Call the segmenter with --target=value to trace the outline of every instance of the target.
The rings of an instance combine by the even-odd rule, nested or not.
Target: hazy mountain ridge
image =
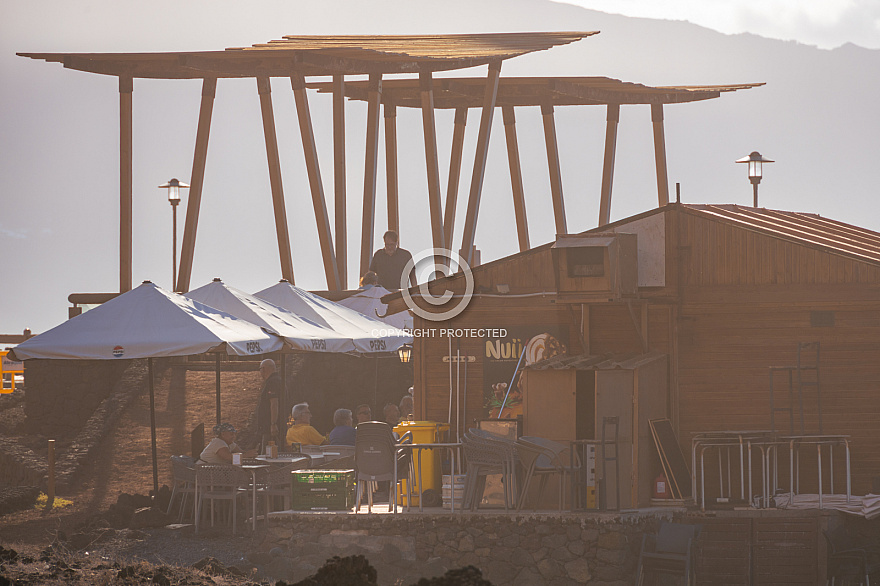
[[[130,51],[213,50],[262,42],[288,34],[419,33],[549,30],[600,30],[600,34],[576,43],[506,61],[501,75],[600,75],[652,85],[686,85],[767,82],[764,87],[722,95],[720,99],[665,107],[670,192],[681,181],[684,202],[752,204],[745,168],[732,162],[755,149],[778,162],[767,166],[760,189],[762,206],[815,213],[880,231],[877,205],[880,166],[876,165],[880,132],[880,51],[849,44],[830,50],[748,34],[725,35],[688,22],[625,17],[542,0],[431,3],[394,1],[363,3],[337,0],[313,4],[275,0],[258,3],[159,1],[148,6],[94,1],[88,4],[57,4],[51,22],[22,2],[3,5],[8,19],[0,39],[0,139],[2,143],[0,241],[5,258],[16,258],[17,282],[4,289],[0,333],[19,331],[27,326],[39,332],[65,319],[65,297],[72,291],[110,291],[118,287],[118,97],[116,80],[13,56],[15,51]],[[194,287],[217,275],[238,288],[257,291],[279,277],[258,98],[253,80],[223,80],[218,84],[193,279]],[[167,287],[170,280],[170,215],[164,194],[154,187],[175,175],[186,181],[191,164],[200,90],[198,81],[135,81],[135,284],[148,277]],[[596,225],[604,132],[604,108],[557,108],[556,116],[569,230],[583,230]],[[278,79],[273,92],[297,282],[312,289],[325,287],[289,83]],[[622,107],[612,215],[615,220],[657,205],[648,106]],[[421,123],[417,111],[399,112],[402,239],[414,251],[429,246]],[[517,250],[500,114],[495,121],[477,239],[485,260]],[[542,131],[538,109],[519,109],[517,117],[532,245],[551,240],[554,232]],[[351,103],[348,112],[349,283],[354,282],[361,212],[364,120],[362,105]],[[311,101],[326,194],[332,211],[332,159],[328,99],[314,95]],[[456,224],[457,246],[472,168],[473,145],[479,114],[470,113]],[[448,113],[437,113],[442,187],[444,195],[452,124]],[[384,230],[384,180],[379,181],[376,237]],[[484,67],[460,74],[485,75]]]

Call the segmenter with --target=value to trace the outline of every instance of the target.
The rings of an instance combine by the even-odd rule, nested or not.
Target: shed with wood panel
[[[638,293],[632,297],[566,300],[571,292],[558,289],[560,265],[554,262],[553,242],[472,269],[476,291],[465,311],[441,326],[447,329],[507,328],[507,337],[425,337],[416,340],[414,351],[417,413],[422,417],[446,420],[451,390],[467,389],[466,400],[450,418],[462,428],[485,416],[515,417],[524,411],[508,404],[499,409],[493,386],[502,382],[497,365],[504,359],[512,372],[519,352],[535,337],[558,339],[555,348],[530,349],[534,357],[551,358],[538,352],[609,357],[656,352],[669,357],[664,387],[666,410],[686,455],[693,434],[713,430],[776,429],[780,434],[801,433],[799,417],[777,417],[771,425],[769,369],[797,364],[799,343],[820,345],[821,386],[803,386],[804,434],[821,433],[851,435],[854,493],[867,493],[880,471],[880,432],[875,423],[880,415],[880,282],[880,233],[811,214],[731,205],[670,204],[581,234],[634,234],[637,239]],[[436,297],[448,290],[460,294],[465,290],[463,273],[430,282],[427,290]],[[816,457],[801,462],[801,492],[817,492]],[[452,369],[442,358],[457,353],[475,356],[475,362]],[[801,411],[796,391],[791,405],[786,392],[776,392],[776,405]],[[836,457],[832,466],[839,483],[844,473],[844,458]],[[398,295],[390,295],[390,312],[406,306]],[[439,324],[417,317],[416,329],[433,328]],[[780,453],[780,470],[788,471],[787,453]],[[823,474],[827,491],[830,470],[827,459]],[[430,307],[415,295],[414,300],[428,311],[442,309]],[[739,473],[734,466],[732,485],[739,486]],[[572,433],[556,439],[577,439],[577,429]],[[509,345],[506,357],[496,351]]]

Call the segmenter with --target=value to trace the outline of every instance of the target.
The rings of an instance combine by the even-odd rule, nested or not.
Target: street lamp
[[[412,353],[413,347],[409,344],[404,344],[398,348],[398,355],[400,362],[406,364],[410,362],[412,357]]]
[[[735,163],[748,163],[748,172],[750,181],[753,186],[753,207],[758,208],[758,186],[762,178],[762,164],[776,162],[765,158],[757,151],[753,151],[748,156],[738,159]]]
[[[180,202],[180,188],[190,188],[189,185],[179,181],[178,179],[173,178],[164,184],[157,187],[168,189],[168,200],[172,207],[173,223],[173,232],[172,251],[173,255],[172,276],[172,290],[176,290],[176,274],[177,256],[176,252],[177,212],[177,207]]]

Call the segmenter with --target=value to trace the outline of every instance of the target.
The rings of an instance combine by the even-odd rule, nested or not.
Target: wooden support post
[[[600,200],[598,227],[610,223],[610,214],[613,178],[620,108],[620,104],[607,104],[605,148]]]
[[[471,183],[461,249],[467,263],[471,263],[473,259],[473,254],[476,226],[486,165],[489,141],[494,112],[501,67],[501,61],[496,61],[489,64],[487,80],[482,104],[481,119],[476,148],[473,173]]]
[[[335,225],[335,234],[336,256],[339,281],[339,287],[343,290],[347,289],[347,229],[346,216],[347,208],[346,185],[345,96],[344,74],[333,75],[333,129],[334,163]]]
[[[433,244],[434,248],[446,248],[444,232],[444,223],[441,199],[436,133],[434,111],[433,86],[431,71],[420,71],[419,75],[421,104],[425,153],[428,187],[428,200],[431,224]]]
[[[315,142],[304,76],[299,72],[294,72],[291,76],[291,84],[294,95],[311,193],[328,290],[339,290],[339,275],[322,180],[320,170],[317,149]]]
[[[216,395],[215,399],[216,403],[216,420],[217,424],[222,423],[221,404],[221,356],[218,351],[215,355],[215,391]]]
[[[364,193],[361,246],[359,275],[366,273],[371,262],[375,219],[376,182],[377,168],[379,124],[379,113],[382,90],[382,79],[381,74],[371,74],[369,78],[368,93],[368,107],[366,137],[364,175]]]
[[[158,497],[159,486],[158,479],[157,435],[156,427],[155,404],[154,380],[153,357],[148,358],[149,396],[151,435],[151,446],[153,485],[153,490],[151,495],[154,502]]]
[[[53,509],[55,497],[55,439],[48,439],[48,451],[47,455],[48,465],[47,494],[47,498],[45,510]]]
[[[399,233],[399,200],[398,177],[397,136],[397,113],[395,104],[386,102],[384,106],[385,134],[385,156],[388,229]]]
[[[506,138],[508,158],[513,200],[520,252],[530,249],[527,219],[524,198],[524,191],[516,128],[514,106],[503,106],[502,111]]]
[[[553,105],[548,103],[541,106],[551,187],[551,193],[557,234],[567,234],[567,226],[564,207],[559,157]]]
[[[273,109],[272,105],[270,79],[266,77],[256,77],[261,106],[262,121],[264,132],[276,229],[280,257],[282,278],[286,279],[294,285],[293,266],[283,189]]]
[[[665,144],[665,137],[663,119],[663,107],[662,103],[651,104],[651,116],[652,120],[658,193],[658,207],[668,205],[669,201],[667,169],[667,164]]]
[[[207,152],[212,115],[217,83],[217,78],[205,78],[203,82],[201,102],[191,178],[189,195],[186,208],[186,216],[181,251],[180,266],[175,291],[182,292],[189,292],[194,255],[194,250],[206,164]]]
[[[457,107],[455,112],[453,138],[451,151],[444,218],[444,238],[447,246],[452,246],[454,230],[455,216],[460,180],[464,138],[468,112],[468,107]]]
[[[123,293],[132,289],[132,234],[133,230],[132,193],[132,104],[133,80],[131,76],[121,75],[119,79],[120,107],[120,214],[119,237],[119,292]]]

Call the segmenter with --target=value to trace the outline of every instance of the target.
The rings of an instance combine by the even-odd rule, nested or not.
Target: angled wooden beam
[[[551,190],[556,230],[556,234],[567,234],[567,228],[561,179],[561,174],[553,104],[542,104],[541,109],[544,128],[545,140],[550,178]]]
[[[270,77],[256,77],[261,106],[261,110],[274,212],[277,238],[279,250],[282,278],[286,279],[294,285],[294,278],[290,242],[283,191],[275,124],[271,96]]]
[[[473,259],[473,250],[477,220],[485,171],[490,134],[496,100],[501,67],[501,61],[496,61],[489,64],[488,74],[483,97],[480,126],[477,141],[473,172],[468,200],[468,204],[463,233],[461,250],[467,263],[471,263]]]
[[[666,152],[665,145],[665,137],[663,119],[663,105],[659,103],[655,104],[651,104],[651,114],[653,129],[654,146],[658,193],[658,207],[668,205],[669,201]]]
[[[339,280],[338,269],[320,169],[304,76],[299,72],[294,72],[290,78],[295,101],[301,137],[318,233],[328,290],[339,290]]]
[[[206,163],[207,151],[212,115],[217,83],[217,78],[210,77],[203,80],[202,94],[190,185],[190,190],[187,202],[186,215],[181,251],[180,267],[175,292],[189,292],[194,255],[194,251]]]
[[[432,71],[420,71],[419,76],[421,105],[426,164],[428,187],[428,200],[433,244],[434,248],[446,248],[444,232],[444,223],[441,196],[434,110]]]
[[[383,107],[385,126],[385,156],[388,229],[399,233],[399,200],[398,177],[397,136],[397,110],[395,104],[386,102]]]
[[[382,74],[371,74],[369,78],[367,123],[365,153],[364,178],[364,194],[359,275],[365,274],[369,268],[372,256],[372,252],[375,216],[376,183],[378,150],[379,120],[381,96],[382,92]]]
[[[132,237],[133,227],[132,192],[132,104],[133,80],[131,76],[120,76],[118,80],[120,99],[120,193],[119,256],[119,292],[123,293],[132,289]]]
[[[524,251],[530,248],[526,210],[524,200],[524,190],[522,177],[521,164],[518,148],[514,107],[505,105],[502,110],[506,138],[508,158],[517,231],[520,251]]]
[[[464,139],[468,112],[468,107],[458,107],[455,112],[453,137],[450,160],[444,218],[444,238],[447,245],[451,247],[453,240],[455,216],[460,179]]]
[[[333,135],[334,157],[335,233],[336,255],[340,289],[347,290],[347,227],[346,216],[347,206],[346,183],[345,98],[345,88],[344,75],[333,75]]]
[[[598,227],[610,223],[610,216],[612,189],[615,160],[620,108],[620,104],[607,104],[605,148],[600,198],[600,205]]]

